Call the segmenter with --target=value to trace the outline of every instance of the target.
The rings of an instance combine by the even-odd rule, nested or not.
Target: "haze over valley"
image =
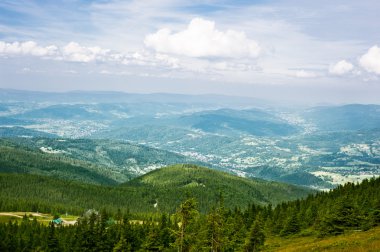
[[[33,148],[37,151],[47,153],[78,158],[101,165],[106,165],[136,176],[169,164],[182,163],[193,163],[202,164],[245,177],[254,177],[297,184],[319,189],[328,189],[347,182],[356,182],[379,175],[380,155],[380,106],[355,104],[332,106],[302,107],[279,106],[254,99],[212,95],[199,96],[187,95],[161,94],[142,95],[136,94],[96,92],[50,93],[33,93],[24,91],[2,90],[2,96],[8,95],[1,104],[0,133],[3,137],[22,137],[20,144]],[[160,158],[151,156],[152,149],[157,153],[167,153]],[[80,141],[87,141],[84,150]],[[136,158],[136,152],[144,157]],[[27,101],[33,95],[34,101]],[[30,137],[39,137],[38,141]],[[118,153],[117,159],[114,153]]]

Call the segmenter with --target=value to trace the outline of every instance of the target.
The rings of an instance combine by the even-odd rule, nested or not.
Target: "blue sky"
[[[113,90],[148,93],[155,92],[188,93],[196,94],[213,93],[240,95],[276,100],[319,103],[380,103],[380,5],[380,1],[371,0],[363,1],[298,1],[294,0],[224,1],[139,0],[133,1],[78,1],[74,0],[60,1],[15,1],[1,0],[0,5],[0,88],[7,88],[54,91],[83,90]]]

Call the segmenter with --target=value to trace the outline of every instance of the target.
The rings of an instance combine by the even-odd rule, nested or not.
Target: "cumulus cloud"
[[[99,47],[89,47],[83,46],[75,42],[71,42],[64,46],[60,46],[52,45],[44,47],[39,45],[35,41],[20,42],[16,41],[11,43],[0,41],[0,56],[29,56],[60,61],[87,63],[92,62],[100,62],[113,63],[125,65],[152,66],[162,66],[172,68],[178,68],[179,64],[178,59],[164,54],[155,53],[153,54],[145,51],[125,53],[117,52]]]
[[[56,46],[52,45],[45,47],[38,46],[36,42],[32,41],[20,42],[7,43],[2,41],[0,41],[0,54],[5,55],[19,55],[17,54],[26,55],[38,56],[42,57],[49,56],[53,56],[57,54],[57,52],[58,48]]]
[[[239,58],[254,58],[258,56],[260,52],[260,48],[257,42],[248,38],[244,32],[232,30],[222,31],[217,30],[215,26],[215,22],[199,18],[193,18],[186,29],[175,33],[166,28],[158,30],[157,32],[146,36],[144,42],[147,47],[152,48],[158,52],[163,53],[182,55],[190,57],[216,57]]]
[[[65,60],[77,62],[88,62],[98,60],[105,60],[110,52],[110,50],[99,48],[101,47],[84,47],[75,42],[71,42],[62,48],[62,55]]]
[[[359,63],[361,67],[362,67],[367,71],[371,73],[380,74],[380,48],[376,45],[375,45],[368,50],[366,54],[365,54],[359,59]]]
[[[350,72],[354,69],[354,66],[349,62],[345,60],[342,60],[334,64],[330,65],[329,69],[329,73],[335,75],[341,75],[339,76],[346,74]]]

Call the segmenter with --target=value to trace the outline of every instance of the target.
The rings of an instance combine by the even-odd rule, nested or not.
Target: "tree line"
[[[322,192],[309,196],[305,199],[286,202],[273,207],[269,204],[265,206],[250,204],[244,209],[237,207],[231,209],[225,206],[222,193],[212,208],[206,213],[200,213],[196,199],[190,197],[182,202],[174,214],[164,213],[148,215],[138,221],[127,211],[120,209],[115,212],[101,211],[87,211],[78,220],[77,224],[70,226],[44,225],[35,220],[30,220],[26,215],[20,224],[10,222],[0,224],[0,251],[175,251],[259,251],[264,247],[266,236],[278,236],[291,237],[299,235],[309,235],[313,234],[321,237],[341,234],[349,230],[362,231],[380,225],[380,178],[374,178],[358,184],[350,183],[341,186],[329,192]]]

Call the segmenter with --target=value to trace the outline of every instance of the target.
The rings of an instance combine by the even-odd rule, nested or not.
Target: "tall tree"
[[[197,217],[199,213],[197,209],[197,203],[194,198],[190,198],[181,204],[177,212],[178,220],[179,218],[180,223],[178,223],[179,227],[177,234],[177,238],[175,242],[177,246],[179,252],[186,252],[190,250],[192,243],[193,235],[196,230],[192,230],[192,224],[194,224]]]
[[[264,245],[265,239],[265,235],[263,229],[263,223],[261,215],[258,215],[255,220],[251,228],[250,228],[248,236],[245,242],[244,249],[247,252],[253,252],[260,251],[262,246]]]

